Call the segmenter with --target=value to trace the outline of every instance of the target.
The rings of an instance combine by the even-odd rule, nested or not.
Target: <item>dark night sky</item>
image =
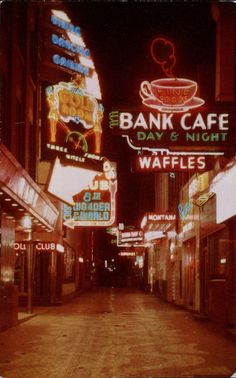
[[[73,23],[80,26],[87,46],[91,51],[100,80],[106,116],[112,108],[133,107],[140,107],[139,87],[142,80],[153,80],[163,76],[162,70],[152,59],[150,55],[150,45],[153,38],[161,36],[169,39],[175,43],[177,63],[174,72],[176,76],[197,80],[197,67],[201,66],[204,72],[204,62],[212,62],[214,68],[215,25],[211,15],[211,7],[209,3],[141,2],[68,2],[69,14]],[[123,221],[127,224],[136,224],[140,219],[140,215],[147,211],[154,211],[153,193],[150,193],[148,187],[151,187],[152,175],[147,175],[130,173],[130,157],[133,153],[127,145],[126,140],[120,136],[113,136],[109,128],[106,117],[103,124],[103,154],[112,160],[117,161],[118,167],[119,192],[118,201],[118,222]],[[141,209],[137,207],[136,195],[148,197],[147,208]],[[214,76],[214,72],[208,72],[206,67],[205,75],[207,79]],[[146,185],[145,194],[141,188]]]

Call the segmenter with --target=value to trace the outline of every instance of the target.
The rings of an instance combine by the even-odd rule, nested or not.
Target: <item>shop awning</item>
[[[157,239],[163,237],[165,233],[166,233],[171,230],[175,227],[176,218],[176,214],[167,212],[165,213],[157,213],[153,212],[153,213],[150,212],[145,214],[141,222],[141,227],[144,231],[146,240],[149,240],[157,238]]]
[[[24,214],[30,215],[37,230],[37,227],[50,231],[54,230],[59,213],[57,209],[39,186],[38,186],[3,143],[0,143],[0,197],[4,203],[14,214],[14,218],[20,218]]]

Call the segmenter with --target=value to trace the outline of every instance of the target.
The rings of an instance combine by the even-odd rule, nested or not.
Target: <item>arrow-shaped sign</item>
[[[58,157],[57,157],[54,164],[51,175],[50,180],[47,191],[58,198],[64,202],[69,204],[73,206],[74,204],[73,196],[74,196],[83,190],[87,187],[92,184],[93,180],[96,175],[101,175],[102,173],[98,171],[91,170],[72,165],[63,165]]]

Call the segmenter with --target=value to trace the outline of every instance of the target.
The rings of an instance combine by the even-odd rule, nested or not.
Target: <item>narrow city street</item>
[[[191,313],[176,306],[164,302],[149,294],[129,289],[107,288],[96,288],[61,306],[33,308],[35,316],[0,334],[0,376],[7,378],[55,378],[144,377],[217,376],[231,376],[236,370],[236,343],[229,337],[214,327],[212,323],[195,319]]]

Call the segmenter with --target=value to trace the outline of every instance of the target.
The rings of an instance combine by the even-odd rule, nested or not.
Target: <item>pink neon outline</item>
[[[157,64],[161,65],[163,71],[166,75],[167,76],[171,78],[172,77],[174,77],[173,72],[172,72],[174,67],[175,67],[176,62],[175,51],[175,47],[173,43],[165,38],[161,37],[158,37],[153,40],[151,44],[151,55],[153,59]],[[154,54],[154,45],[159,41],[163,43],[165,44],[163,45],[170,45],[172,49],[172,54],[167,57],[173,59],[173,62],[169,69],[165,69],[164,66],[166,62],[167,64],[167,60],[163,61],[158,60]]]

